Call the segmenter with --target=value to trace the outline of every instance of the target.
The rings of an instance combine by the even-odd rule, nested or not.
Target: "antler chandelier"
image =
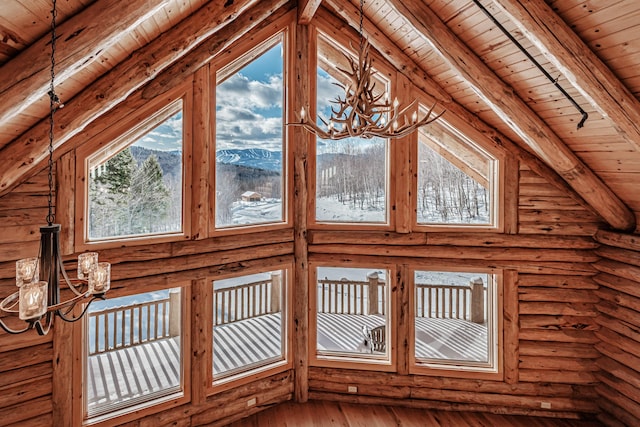
[[[104,299],[104,294],[110,289],[110,263],[98,262],[98,254],[94,252],[79,254],[77,266],[77,279],[69,279],[64,267],[60,247],[60,224],[53,224],[55,218],[52,205],[53,193],[53,162],[54,112],[62,106],[55,90],[56,0],[53,0],[51,32],[51,75],[49,95],[50,100],[49,123],[49,134],[48,183],[49,184],[47,225],[40,227],[41,238],[38,256],[16,261],[16,284],[19,290],[0,301],[0,312],[18,317],[27,323],[22,329],[9,328],[0,318],[0,327],[9,333],[16,334],[35,328],[40,335],[46,335],[52,325],[55,315],[68,322],[78,321],[83,316],[91,302],[96,299]],[[61,281],[70,290],[71,298],[61,302]],[[89,300],[81,313],[74,313],[77,303]]]
[[[350,65],[351,71],[336,68],[348,77],[346,85],[334,83],[345,91],[344,99],[338,96],[335,101],[330,101],[338,108],[331,107],[332,115],[328,122],[318,115],[318,119],[324,124],[325,129],[321,128],[314,120],[310,120],[304,107],[300,111],[300,122],[292,124],[303,127],[323,139],[338,140],[351,137],[358,137],[367,138],[378,137],[387,139],[403,137],[411,133],[418,128],[433,122],[445,112],[432,116],[435,104],[428,110],[424,117],[418,120],[418,113],[415,109],[417,99],[401,109],[397,97],[391,103],[388,92],[376,95],[374,91],[375,85],[373,78],[376,72],[372,67],[372,61],[369,55],[370,44],[363,34],[364,0],[360,0],[360,14],[359,30],[360,42],[357,63],[348,55],[344,54]],[[413,110],[410,119],[406,116]]]

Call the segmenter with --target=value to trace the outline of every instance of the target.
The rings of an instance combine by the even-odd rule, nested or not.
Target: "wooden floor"
[[[595,421],[571,420],[548,418],[502,415],[472,412],[453,412],[385,406],[364,405],[344,403],[312,401],[304,404],[300,404],[289,402],[278,405],[239,421],[229,424],[229,427],[330,427],[338,426],[357,427],[386,427],[391,426],[414,427],[599,427],[603,425]]]

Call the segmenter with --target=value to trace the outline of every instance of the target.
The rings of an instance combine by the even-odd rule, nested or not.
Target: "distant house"
[[[261,194],[253,191],[245,191],[241,196],[242,201],[249,201],[247,202],[256,201],[260,201],[261,199]]]

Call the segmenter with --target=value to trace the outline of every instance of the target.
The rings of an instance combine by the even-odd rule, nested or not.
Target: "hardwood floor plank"
[[[318,401],[310,401],[304,404],[287,402],[233,423],[228,427],[270,427],[274,426],[301,427],[415,427],[598,427],[602,425],[596,421],[571,420],[552,418],[516,416],[487,413],[445,411],[375,405],[355,404],[340,402]]]

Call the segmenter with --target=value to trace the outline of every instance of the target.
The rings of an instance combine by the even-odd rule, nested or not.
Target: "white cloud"
[[[282,79],[282,75],[278,75],[270,76],[267,81],[250,80],[247,76],[237,73],[232,76],[217,87],[216,94],[216,102],[218,107],[223,106],[232,106],[256,109],[261,109],[282,108],[282,90],[283,86]]]
[[[282,75],[272,75],[265,81],[252,80],[238,72],[218,86],[216,92],[216,149],[253,148],[260,148],[275,151],[282,151],[282,133],[283,129],[282,116],[282,93],[283,88]]]

